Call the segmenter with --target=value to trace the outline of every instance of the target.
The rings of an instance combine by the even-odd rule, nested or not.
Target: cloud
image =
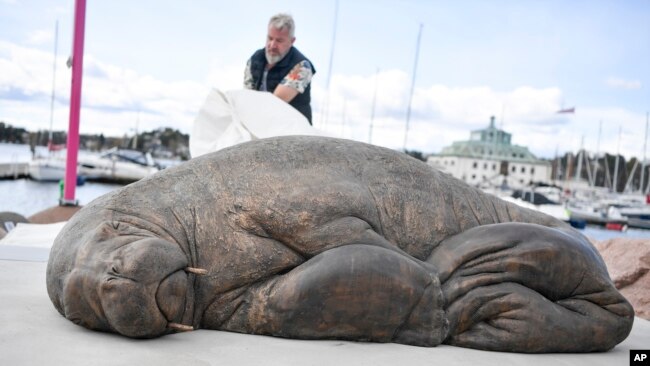
[[[43,94],[48,94],[51,89],[52,79],[52,67],[53,55],[39,50],[18,46],[11,43],[0,41],[0,71],[0,90],[9,88],[22,90],[22,93],[26,95]]]
[[[593,152],[619,152],[626,156],[642,156],[645,116],[622,108],[581,105],[577,114],[555,114],[564,98],[563,91],[557,87],[538,88],[524,85],[505,91],[482,85],[458,87],[440,84],[415,86],[407,132],[406,119],[410,89],[410,74],[398,69],[389,69],[368,75],[336,73],[332,75],[329,91],[325,90],[322,80],[316,80],[312,86],[312,103],[315,126],[335,136],[367,142],[395,149],[405,148],[433,154],[456,141],[468,139],[471,131],[488,127],[491,116],[495,116],[497,126],[512,134],[514,144],[526,146],[537,156],[552,158],[557,148],[560,153],[578,150],[584,137],[584,147]],[[211,87],[226,91],[241,88],[244,66],[227,64],[215,58],[204,81],[181,80],[177,81],[164,81],[129,68],[108,64],[90,55],[85,55],[80,133],[102,133],[108,136],[120,136],[133,133],[136,128],[140,131],[169,127],[190,133],[193,122]],[[52,53],[0,41],[0,120],[32,130],[49,128],[52,75]],[[54,107],[54,129],[67,129],[69,115],[70,69],[65,67],[65,55],[57,59],[56,101]],[[599,121],[603,121],[600,140],[598,136]],[[618,131],[619,125],[622,130],[620,141]]]
[[[35,45],[39,45],[53,42],[54,34],[53,36],[52,31],[42,30],[37,30],[30,33],[27,38],[27,43],[30,44]]]
[[[215,58],[209,61],[209,71],[207,77],[207,82],[210,87],[224,91],[243,88],[244,72],[245,65],[226,65],[220,59]]]
[[[636,80],[626,80],[621,78],[613,77],[609,77],[606,81],[606,85],[612,88],[619,89],[630,89],[628,90],[640,89],[642,85],[640,81]]]
[[[538,135],[555,133],[563,126],[571,124],[567,118],[555,114],[561,103],[562,93],[559,88],[537,88],[526,86],[504,91],[498,91],[486,86],[462,87],[451,87],[444,85],[418,86],[414,89],[408,132],[406,126],[410,81],[408,74],[400,70],[385,70],[376,75],[361,76],[357,75],[333,75],[328,105],[325,90],[320,87],[313,87],[313,101],[315,125],[343,137],[369,142],[372,133],[372,143],[396,149],[402,149],[406,138],[406,149],[434,153],[455,141],[468,139],[470,131],[487,127],[491,116],[495,116],[499,127],[509,130],[524,126],[525,135],[533,131]],[[376,103],[371,131],[372,102],[376,86]],[[553,153],[545,149],[541,154],[548,155]]]
[[[335,74],[332,79],[328,106],[325,89],[314,84],[312,104],[315,126],[326,130],[336,136],[353,139],[401,150],[406,138],[406,148],[434,154],[455,141],[469,140],[470,131],[487,127],[491,116],[496,116],[496,126],[512,134],[512,143],[525,146],[538,157],[551,158],[566,151],[576,151],[582,147],[593,153],[606,151],[614,155],[618,150],[621,155],[642,157],[643,136],[645,116],[622,108],[581,105],[577,114],[556,114],[565,98],[561,89],[557,87],[540,88],[522,86],[509,90],[497,90],[486,86],[452,87],[444,85],[416,86],[413,96],[411,116],[407,133],[406,120],[410,80],[406,72],[398,70],[387,70],[375,75],[364,76]],[[373,94],[375,90],[375,80],[378,80],[375,113],[371,124]],[[622,126],[621,143],[618,142],[618,126]],[[599,139],[599,121],[603,121]]]
[[[21,101],[29,101],[37,98],[41,98],[44,96],[41,94],[35,95],[26,93],[26,91],[21,89],[15,88],[11,86],[7,86],[0,88],[0,99],[14,100]]]
[[[84,64],[81,133],[102,133],[109,135],[121,136],[140,123],[140,130],[146,128],[171,127],[187,132],[191,130],[191,125],[208,91],[208,87],[198,82],[188,81],[165,82],[129,69],[106,64],[89,55],[84,55]],[[23,126],[29,129],[44,129],[49,127],[50,99],[52,91],[52,65],[53,57],[51,53],[0,41],[0,67],[3,71],[0,75],[0,119],[12,124]],[[59,56],[57,60],[56,87],[56,102],[54,106],[55,128],[64,130],[67,126],[71,73],[65,65],[65,57]]]

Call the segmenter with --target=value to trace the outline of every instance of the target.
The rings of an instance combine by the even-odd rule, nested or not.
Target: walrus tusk
[[[198,275],[205,275],[209,272],[206,270],[201,268],[187,267],[185,269],[186,272],[191,273]]]
[[[168,323],[167,327],[178,331],[184,332],[188,331],[192,331],[195,329],[191,326],[185,325],[183,324],[175,323],[169,322],[171,323]]]

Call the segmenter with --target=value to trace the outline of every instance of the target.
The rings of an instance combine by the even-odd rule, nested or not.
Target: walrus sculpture
[[[88,328],[138,338],[157,337],[171,332],[201,328],[302,339],[337,339],[435,346],[441,343],[478,349],[517,352],[585,352],[609,350],[626,338],[633,324],[634,310],[613,286],[602,258],[584,236],[554,218],[513,205],[471,187],[400,152],[352,141],[319,137],[295,136],[252,141],[193,159],[94,200],[72,217],[54,242],[47,269],[47,291],[57,310],[72,322]]]

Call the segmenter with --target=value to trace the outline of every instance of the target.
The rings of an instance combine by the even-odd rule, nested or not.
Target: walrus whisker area
[[[194,330],[193,326],[186,325],[177,323],[170,322],[169,324],[168,322],[167,328],[173,329],[178,331],[185,332],[193,331]]]
[[[184,268],[185,272],[191,273],[202,276],[208,274],[208,271],[204,269],[200,268],[188,267]]]

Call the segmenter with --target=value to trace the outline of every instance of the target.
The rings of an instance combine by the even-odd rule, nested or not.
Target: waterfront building
[[[512,188],[520,188],[535,182],[550,183],[551,175],[551,163],[538,158],[525,147],[511,144],[512,135],[495,127],[495,117],[491,116],[489,128],[471,131],[470,140],[453,142],[451,146],[444,147],[440,153],[427,158],[427,163],[455,177],[475,186],[501,186],[506,185]]]

